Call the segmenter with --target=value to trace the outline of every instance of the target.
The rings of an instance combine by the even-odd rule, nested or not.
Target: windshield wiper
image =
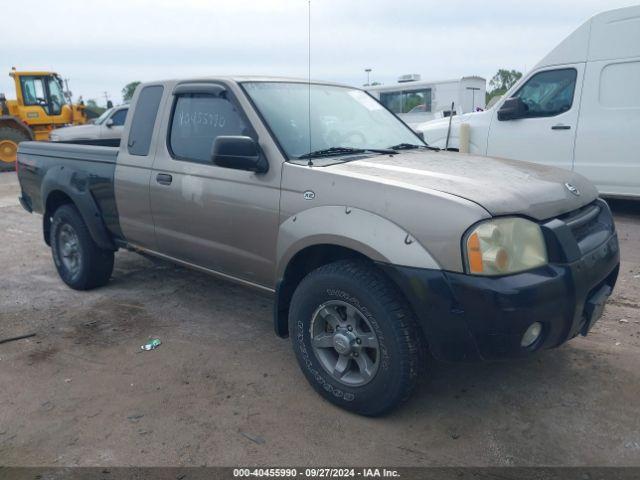
[[[346,154],[356,154],[370,152],[384,154],[393,154],[398,153],[393,149],[360,148],[348,147],[331,147],[326,149],[322,149],[298,156],[297,159],[304,159],[324,157],[335,156]]]
[[[407,150],[420,148],[424,148],[438,151],[440,149],[436,147],[432,147],[428,145],[423,145],[407,143],[399,143],[401,144],[394,145],[388,148],[395,150]]]

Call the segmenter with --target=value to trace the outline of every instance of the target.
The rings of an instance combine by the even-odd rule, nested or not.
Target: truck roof
[[[214,76],[194,77],[167,79],[150,82],[143,82],[144,85],[151,84],[184,83],[208,81],[213,81],[232,82],[239,83],[251,81],[256,82],[278,82],[301,83],[305,84],[309,83],[314,84],[330,85],[351,88],[360,88],[344,84],[330,81],[313,79],[308,79],[292,77],[266,76],[261,75],[224,75],[220,76]]]

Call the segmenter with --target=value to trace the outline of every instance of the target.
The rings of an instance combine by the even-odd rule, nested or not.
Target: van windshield
[[[346,149],[361,150],[383,150],[399,144],[425,146],[424,142],[405,125],[373,98],[361,90],[345,87],[327,85],[286,82],[246,82],[242,85],[275,136],[280,145],[290,159],[304,159],[310,152],[331,151],[346,153]]]

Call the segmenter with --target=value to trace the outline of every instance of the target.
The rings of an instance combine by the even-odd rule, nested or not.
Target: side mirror
[[[523,102],[522,99],[515,97],[506,99],[498,111],[498,120],[515,120],[526,117],[529,112],[529,108],[526,103]]]
[[[215,140],[212,149],[212,163],[220,167],[264,173],[268,171],[268,163],[261,154],[259,146],[256,141],[247,136],[218,136]]]
[[[114,121],[111,119],[110,119],[106,121],[105,125],[107,128],[111,128],[114,124]]]
[[[528,111],[528,107],[520,98],[516,97],[512,97],[505,100],[505,101],[498,111],[498,120],[502,121],[519,119],[527,116]]]

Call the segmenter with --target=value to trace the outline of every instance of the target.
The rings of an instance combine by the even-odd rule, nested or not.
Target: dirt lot
[[[289,344],[272,334],[271,299],[207,276],[125,252],[117,254],[113,281],[105,288],[85,293],[73,292],[59,280],[41,233],[41,217],[25,213],[15,200],[18,191],[14,173],[0,174],[0,338],[35,332],[34,338],[0,345],[0,464],[9,465],[366,465],[640,465],[640,204],[614,203],[623,259],[620,281],[602,319],[588,338],[580,337],[558,349],[518,362],[466,365],[431,364],[430,373],[410,403],[386,418],[367,419],[339,410],[315,395],[298,369]],[[159,336],[164,343],[157,351],[141,353],[139,347],[150,336]]]

